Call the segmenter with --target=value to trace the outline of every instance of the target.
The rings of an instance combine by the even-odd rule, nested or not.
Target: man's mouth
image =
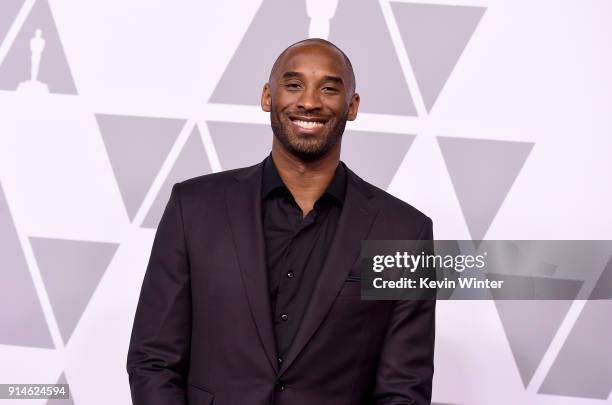
[[[323,127],[328,120],[321,118],[307,117],[303,117],[291,116],[290,119],[293,124],[301,129],[311,131],[309,130],[315,131]]]

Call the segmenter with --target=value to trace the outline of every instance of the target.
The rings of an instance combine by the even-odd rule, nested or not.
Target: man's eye
[[[336,88],[332,87],[325,87],[322,89],[326,92],[337,92],[338,90]]]
[[[292,89],[296,89],[300,88],[300,85],[296,83],[290,83],[285,85],[287,86],[285,87]]]

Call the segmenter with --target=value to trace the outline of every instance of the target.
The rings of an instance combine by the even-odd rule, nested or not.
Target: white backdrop
[[[346,51],[355,67],[363,107],[356,121],[348,124],[343,143],[343,160],[361,175],[432,217],[437,239],[612,239],[612,74],[612,2],[605,0],[547,0],[333,1],[295,0],[166,2],[151,0],[78,2],[67,0],[0,0],[0,383],[70,383],[74,405],[131,404],[125,364],[133,317],[156,226],[173,183],[200,174],[248,165],[263,159],[272,141],[268,115],[258,107],[259,95],[275,56],[288,44],[309,36],[327,37]],[[516,304],[523,323],[504,317],[495,302],[453,302],[439,303],[434,402],[449,404],[555,404],[584,405],[612,403],[612,335],[610,302],[569,302],[554,306]],[[42,41],[31,41],[40,28]]]

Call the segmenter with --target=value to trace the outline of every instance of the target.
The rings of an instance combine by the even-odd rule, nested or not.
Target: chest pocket
[[[360,271],[357,267],[353,267],[345,280],[341,289],[339,292],[338,297],[343,297],[348,296],[355,297],[353,296],[361,297],[361,276]]]
[[[213,404],[214,399],[214,395],[207,391],[201,388],[191,384],[187,384],[187,397],[189,405],[209,405]]]

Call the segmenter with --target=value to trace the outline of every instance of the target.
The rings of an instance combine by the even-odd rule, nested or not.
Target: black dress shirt
[[[346,185],[346,173],[343,163],[339,163],[333,178],[322,196],[316,201],[312,210],[304,217],[301,209],[282,180],[270,155],[264,163],[262,186],[262,214],[268,274],[268,281],[279,363],[282,362],[300,324],[332,242],[344,201]]]

